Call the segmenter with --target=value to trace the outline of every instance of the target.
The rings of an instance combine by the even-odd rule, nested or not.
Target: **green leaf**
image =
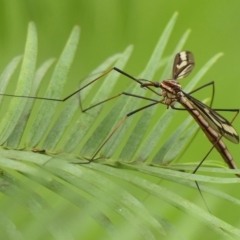
[[[80,30],[79,27],[75,27],[72,32],[66,45],[57,63],[55,68],[47,91],[45,97],[50,98],[60,99],[65,83],[67,79],[67,75],[75,54],[79,39]],[[57,101],[43,101],[38,114],[29,134],[28,141],[28,146],[34,147],[38,144],[45,133],[48,127],[51,122],[53,116],[56,111]]]
[[[0,124],[0,142],[5,145],[0,150],[0,165],[1,169],[0,180],[0,224],[4,238],[15,239],[148,239],[185,239],[184,222],[195,221],[201,229],[195,233],[208,231],[219,239],[239,239],[240,233],[234,221],[231,226],[225,218],[221,219],[198,206],[199,202],[188,193],[192,190],[196,190],[196,180],[202,192],[211,195],[215,200],[227,200],[226,203],[235,207],[240,205],[239,198],[215,188],[214,184],[229,186],[240,182],[233,174],[240,174],[240,170],[223,169],[222,166],[206,163],[199,169],[198,174],[190,174],[196,167],[194,161],[177,164],[173,162],[189,141],[197,126],[189,124],[193,119],[188,118],[174,130],[167,140],[161,138],[177,111],[165,110],[164,106],[151,107],[132,117],[127,114],[150,103],[121,93],[122,91],[159,100],[160,96],[151,93],[134,82],[130,83],[127,89],[116,89],[117,80],[120,73],[110,69],[113,65],[123,70],[133,52],[133,46],[129,46],[123,53],[114,54],[97,67],[80,85],[87,87],[75,94],[66,103],[57,105],[61,97],[79,40],[79,27],[74,28],[65,47],[56,64],[45,96],[54,100],[50,101],[44,100],[37,93],[43,79],[53,63],[54,59],[46,60],[36,71],[37,47],[37,36],[34,24],[30,22],[21,70],[19,75],[16,94],[26,98],[13,98],[7,111]],[[182,50],[190,31],[185,32],[168,57],[163,56],[177,17],[176,12],[168,23],[140,77],[151,81],[160,68],[165,66],[160,81],[171,76],[172,61],[176,53]],[[1,93],[5,93],[7,85],[22,58],[18,56],[10,62],[1,75],[0,79]],[[183,90],[187,92],[191,90],[222,54],[217,54],[206,63]],[[120,95],[113,108],[110,102],[105,107],[101,104],[81,114],[80,107],[86,108],[97,103]],[[29,99],[25,97],[38,95],[38,100]],[[55,117],[57,106],[60,112],[59,116]],[[195,197],[200,198],[199,192],[194,191]],[[95,156],[91,164],[86,163]],[[152,154],[158,145],[156,155]],[[100,77],[106,73],[105,79]],[[159,112],[162,107],[164,114]],[[165,142],[161,147],[159,142]],[[35,146],[40,149],[30,149]]]
[[[34,23],[30,23],[28,29],[28,34],[26,43],[24,56],[18,83],[17,88],[14,95],[18,95],[29,96],[35,70],[37,51],[37,35]],[[0,123],[0,143],[3,144],[7,139],[12,132],[16,125],[24,109],[27,99],[25,98],[20,99],[16,98],[13,98],[7,112],[4,117]]]
[[[28,99],[26,106],[23,112],[19,121],[15,128],[15,132],[14,130],[9,138],[8,137],[7,143],[7,147],[13,148],[17,148],[20,144],[21,139],[25,129],[34,103],[34,99]],[[41,82],[47,71],[53,63],[54,61],[54,59],[49,59],[51,60],[48,60],[36,71],[32,88],[30,96],[35,96],[40,86]]]
[[[7,66],[3,72],[0,77],[0,88],[3,93],[5,92],[11,78],[16,69],[20,62],[22,58],[22,56],[18,56],[14,58]],[[3,96],[0,97],[2,103],[2,100]]]
[[[82,114],[75,124],[68,137],[64,145],[63,149],[68,152],[73,150],[86,134],[95,121],[100,112],[102,108],[102,104],[90,110],[90,111],[85,114]],[[91,102],[90,105],[97,103],[106,99],[111,92],[113,88],[116,83],[117,78],[119,77],[119,73],[112,71],[106,78],[97,92]],[[97,136],[97,137],[93,134],[88,140],[85,147],[82,147],[81,154],[85,155],[92,154],[91,150],[94,144],[96,150],[96,145],[103,140]],[[131,54],[132,50],[132,46],[129,46],[121,56],[116,63],[116,67],[123,68],[127,62]],[[103,69],[99,68],[98,71]],[[105,63],[103,66],[106,67]],[[88,154],[86,154],[87,150]],[[103,135],[102,133],[99,134]]]
[[[78,95],[73,96],[69,101],[68,104],[62,112],[46,138],[42,148],[52,151],[55,149],[61,138],[66,128],[70,123],[76,114],[80,111],[79,96],[80,96],[82,101],[86,98],[90,91],[93,85],[90,85],[88,88],[84,89],[78,97]],[[79,120],[74,127],[71,134],[70,132],[65,141],[63,149],[66,151],[72,151],[78,144],[87,131],[90,126],[91,128],[91,122],[85,119]],[[116,54],[108,59],[89,75],[91,76],[95,76],[101,72],[105,71],[107,69],[117,60],[122,56],[120,54]],[[81,121],[85,122],[85,131],[82,130],[80,133],[78,130],[80,124],[81,126]],[[82,86],[88,83],[89,77],[82,82]],[[80,117],[84,118],[84,114]],[[88,128],[86,125],[88,122]]]
[[[156,107],[150,107],[144,111],[144,118],[140,118],[135,127],[131,135],[125,145],[121,153],[120,158],[126,161],[131,161],[139,146],[153,116],[156,112]],[[158,68],[158,64],[157,63],[162,61],[162,55],[166,45],[170,37],[170,35],[173,30],[176,20],[178,14],[176,12],[169,22],[162,34],[145,69],[141,75],[141,78],[151,80],[156,72]],[[187,31],[180,40],[175,50],[174,55],[179,52],[182,47],[187,39],[189,32]],[[168,70],[170,63],[169,61],[164,72],[169,74]],[[162,79],[166,78],[165,73]]]

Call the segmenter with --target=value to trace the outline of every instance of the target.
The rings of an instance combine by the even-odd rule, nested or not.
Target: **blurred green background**
[[[65,94],[70,93],[76,89],[80,79],[85,76],[105,59],[118,52],[122,52],[129,44],[134,44],[134,52],[125,70],[131,74],[136,76],[141,72],[148,60],[159,37],[167,23],[176,10],[180,13],[170,41],[167,46],[165,55],[169,55],[181,36],[186,29],[191,29],[191,34],[184,49],[194,52],[197,70],[216,53],[224,51],[224,55],[205,76],[202,80],[201,84],[214,80],[216,84],[216,92],[214,107],[219,108],[240,108],[239,94],[240,90],[239,67],[240,45],[240,1],[228,1],[207,0],[197,1],[180,1],[174,0],[170,1],[152,0],[147,1],[127,0],[104,0],[100,1],[88,0],[83,1],[45,0],[26,1],[12,0],[1,0],[0,5],[0,72],[13,57],[23,53],[27,30],[29,21],[35,21],[38,33],[39,45],[38,66],[49,57],[58,57],[74,25],[79,25],[81,29],[81,41],[70,74]],[[200,133],[183,160],[201,159],[211,146]],[[237,163],[240,159],[239,146],[226,142]],[[211,92],[207,90],[196,96],[201,99],[208,97]],[[239,192],[239,185],[228,186],[227,191]],[[240,130],[240,118],[234,122],[235,129]],[[213,153],[211,159],[220,159],[218,153]],[[231,120],[232,114],[222,114]],[[196,146],[201,154],[196,155]],[[182,80],[183,87],[187,80]],[[230,215],[228,221],[232,222]],[[226,214],[222,212],[222,217]]]

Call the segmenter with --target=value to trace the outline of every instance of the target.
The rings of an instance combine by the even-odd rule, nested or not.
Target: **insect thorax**
[[[168,80],[166,80],[160,83],[159,85],[162,90],[162,94],[163,98],[161,102],[167,105],[172,107],[182,96],[183,98],[183,94],[181,90],[181,86],[176,80],[172,79]]]

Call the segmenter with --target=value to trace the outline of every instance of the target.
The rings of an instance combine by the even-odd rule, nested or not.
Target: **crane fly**
[[[198,124],[209,140],[213,145],[210,150],[203,159],[193,173],[195,173],[200,166],[213,149],[215,147],[222,157],[231,169],[238,169],[231,155],[222,139],[224,137],[234,143],[239,143],[239,137],[236,131],[233,127],[231,123],[215,111],[195,98],[183,91],[178,81],[180,79],[187,77],[193,69],[195,64],[193,54],[188,51],[183,51],[175,55],[172,73],[172,79],[168,79],[161,82],[155,82],[143,79],[138,79],[123,71],[115,67],[105,72],[87,84],[66,97],[62,99],[27,96],[19,96],[8,94],[0,94],[1,95],[37,99],[64,102],[87,87],[100,79],[109,73],[114,70],[138,83],[142,88],[146,88],[153,92],[157,95],[162,97],[162,99],[158,100],[125,92],[122,92],[112,97],[111,97],[82,110],[83,113],[97,106],[122,95],[148,100],[154,102],[150,104],[135,110],[127,114],[113,130],[110,134],[89,160],[88,163],[93,161],[102,148],[125,121],[129,117],[140,111],[160,103],[172,108],[178,110],[184,110],[188,111]],[[160,93],[155,91],[150,87],[161,88],[162,92]],[[181,109],[175,107],[175,103],[179,103],[185,108]],[[231,110],[237,112],[233,120],[235,119],[240,109],[233,109]],[[207,84],[191,92],[192,93],[208,85]],[[230,111],[227,109],[214,109],[220,111]],[[240,177],[240,173],[235,175]],[[82,109],[81,103],[80,105]]]
[[[112,71],[116,71],[139,84],[141,88],[146,88],[162,98],[158,100],[125,92],[122,92],[95,104],[83,110],[80,100],[80,106],[83,113],[97,106],[120,96],[123,95],[151,101],[151,103],[135,110],[127,114],[111,132],[101,145],[97,149],[91,158],[86,160],[88,162],[74,163],[72,164],[86,164],[98,159],[97,155],[109,140],[128,118],[138,112],[158,104],[163,104],[170,108],[178,110],[186,110],[194,119],[212,144],[211,148],[192,173],[195,174],[199,168],[213,149],[216,148],[224,160],[231,169],[237,169],[237,166],[234,161],[224,142],[222,140],[222,136],[234,143],[239,143],[239,137],[236,131],[230,122],[215,111],[233,111],[237,112],[232,121],[234,120],[239,112],[239,109],[216,109],[214,110],[190,95],[192,93],[213,83],[206,84],[188,94],[183,91],[181,86],[178,81],[179,80],[188,76],[192,71],[195,64],[193,54],[188,51],[183,51],[175,55],[172,73],[172,79],[168,79],[161,82],[156,82],[143,79],[138,79],[123,71],[115,67],[108,70],[68,96],[62,99],[37,97],[25,96],[19,96],[7,94],[0,94],[1,95],[37,99],[64,102],[66,101],[76,94],[80,92]],[[211,213],[203,196],[201,190],[197,181],[195,181],[198,190],[209,212]],[[184,107],[182,109],[175,107],[176,102],[180,104]],[[161,88],[161,93],[157,92],[152,88]],[[34,149],[37,152],[45,153],[45,150]],[[240,174],[236,174],[237,177],[240,177]]]
[[[230,122],[220,115],[216,111],[233,111],[237,113],[233,119],[235,119],[240,109],[215,109],[215,111],[200,101],[183,91],[178,81],[180,79],[187,77],[193,69],[195,64],[193,54],[188,51],[184,51],[177,54],[174,61],[172,73],[172,79],[168,79],[161,82],[155,82],[143,79],[138,79],[115,67],[102,74],[98,79],[113,70],[114,70],[137,82],[142,88],[146,88],[163,98],[161,100],[157,100],[124,92],[123,92],[105,100],[93,105],[83,111],[86,111],[98,105],[120,96],[125,95],[152,101],[153,103],[128,113],[118,125],[114,129],[98,149],[89,161],[89,162],[93,161],[102,148],[125,121],[129,117],[138,112],[160,103],[172,108],[178,110],[184,110],[188,111],[198,124],[209,140],[213,145],[209,152],[205,156],[194,171],[194,174],[213,149],[215,147],[224,160],[231,169],[237,169],[237,166],[234,161],[224,142],[222,140],[222,136],[234,143],[239,143],[239,137],[236,131]],[[155,91],[150,87],[161,88],[162,92],[160,93]],[[185,108],[181,109],[175,107],[175,103],[179,103]],[[198,89],[198,90],[206,86],[210,84],[206,84]],[[237,177],[240,177],[240,174],[236,174]],[[195,90],[190,93],[196,92],[197,90]]]
[[[228,120],[227,120],[215,111],[203,103],[183,91],[180,84],[179,84],[178,80],[186,77],[190,74],[195,65],[194,58],[192,53],[188,51],[184,51],[177,54],[174,61],[173,70],[173,75],[172,79],[165,80],[161,82],[148,81],[148,83],[142,83],[141,87],[151,86],[157,88],[161,88],[163,93],[159,94],[164,98],[160,102],[174,109],[178,109],[174,107],[177,102],[179,103],[188,111],[198,124],[209,140],[217,150],[228,165],[232,169],[238,169],[232,157],[225,144],[221,138],[224,137],[234,143],[239,143],[239,137],[236,131]],[[240,176],[238,173],[237,175],[239,178]]]

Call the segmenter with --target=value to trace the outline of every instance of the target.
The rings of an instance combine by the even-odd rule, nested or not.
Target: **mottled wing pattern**
[[[194,67],[195,64],[193,55],[191,52],[187,51],[183,51],[179,53],[175,56],[175,58],[173,66],[173,79],[175,79],[175,80],[187,77],[191,72]]]
[[[239,143],[239,138],[238,134],[229,121],[227,120],[215,111],[203,103],[189,95],[183,92],[185,96],[191,103],[201,114],[211,127],[221,135],[227,139],[234,143]]]

